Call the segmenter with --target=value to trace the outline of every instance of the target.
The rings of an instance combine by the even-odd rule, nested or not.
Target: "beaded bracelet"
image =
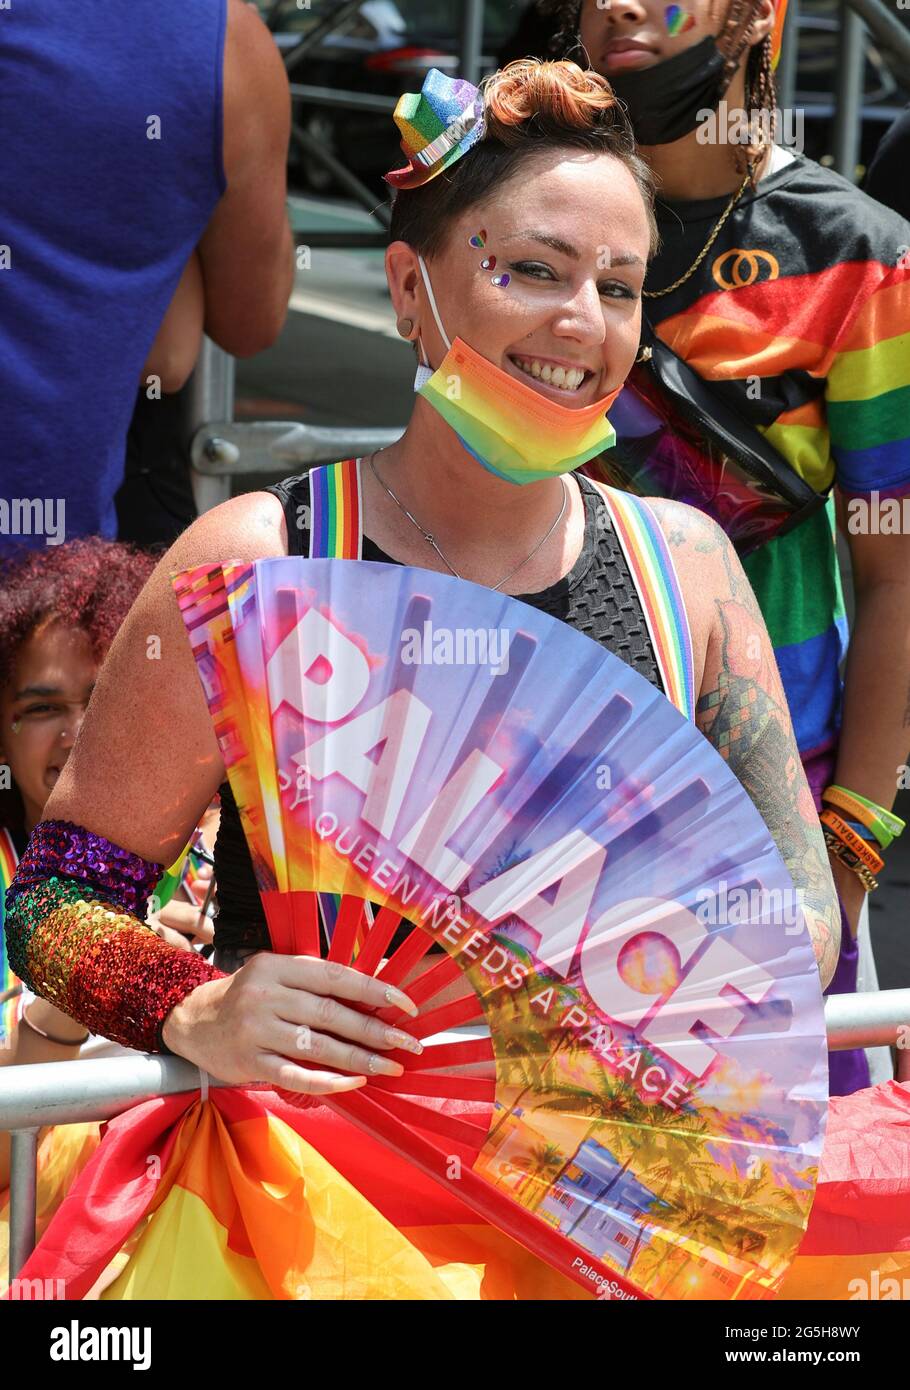
[[[826,809],[821,813],[820,822],[833,831],[839,840],[852,850],[873,874],[880,872],[884,866],[884,861],[868,842],[851,830],[848,824],[832,810]]]
[[[823,832],[828,850],[848,868],[852,870],[860,879],[867,892],[871,892],[878,887],[878,882],[868,869],[856,855],[841,842],[829,827],[823,826]]]

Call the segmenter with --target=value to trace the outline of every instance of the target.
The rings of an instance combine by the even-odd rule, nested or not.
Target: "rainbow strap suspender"
[[[645,501],[609,487],[603,489],[611,518],[641,602],[667,698],[691,721],[695,716],[694,671],[690,630],[672,557],[657,518]],[[360,559],[362,555],[361,492],[358,459],[351,459],[312,469],[309,474],[311,507],[309,558]]]
[[[604,487],[608,509],[641,602],[667,698],[692,722],[695,712],[694,666],[690,628],[677,576],[667,542],[655,514],[644,500],[610,487]]]

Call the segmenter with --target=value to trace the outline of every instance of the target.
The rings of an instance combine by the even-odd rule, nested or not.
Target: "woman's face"
[[[719,35],[724,19],[724,7],[714,0],[685,0],[684,4],[669,7],[663,0],[614,0],[605,6],[594,0],[583,0],[579,24],[579,38],[595,70],[608,78],[617,73],[647,68],[699,43],[707,37]]]
[[[491,196],[456,219],[440,253],[429,258],[427,268],[444,328],[452,342],[456,336],[511,376],[565,407],[582,407],[600,399],[625,381],[639,344],[642,283],[649,249],[649,225],[642,196],[630,172],[614,157],[569,149],[530,161]],[[412,249],[400,241],[390,248],[389,274],[396,311],[414,320],[432,367],[438,368],[445,354]],[[494,283],[495,277],[509,276],[507,285]]]
[[[28,828],[41,819],[44,805],[70,755],[98,671],[86,633],[52,622],[34,630],[19,649],[12,679],[0,696],[0,751],[23,798]]]

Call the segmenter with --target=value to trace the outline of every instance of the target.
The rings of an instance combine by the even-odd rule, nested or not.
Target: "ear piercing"
[[[13,733],[18,734],[21,728],[21,719],[17,719],[11,722],[11,729]]]
[[[404,317],[397,321],[397,330],[400,336],[408,340],[414,328],[413,319]]]

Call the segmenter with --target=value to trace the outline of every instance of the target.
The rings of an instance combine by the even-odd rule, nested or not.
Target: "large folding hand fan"
[[[760,816],[720,756],[654,687],[593,641],[519,601],[441,574],[368,562],[288,558],[188,570],[174,581],[254,864],[275,951],[327,955],[406,989],[422,1011],[415,1020],[384,1011],[426,1043],[422,1056],[392,1053],[406,1068],[329,1103],[445,1184],[486,1218],[601,1297],[759,1298],[772,1296],[798,1246],[811,1204],[825,1116],[826,1058],[819,976],[789,875]]]

